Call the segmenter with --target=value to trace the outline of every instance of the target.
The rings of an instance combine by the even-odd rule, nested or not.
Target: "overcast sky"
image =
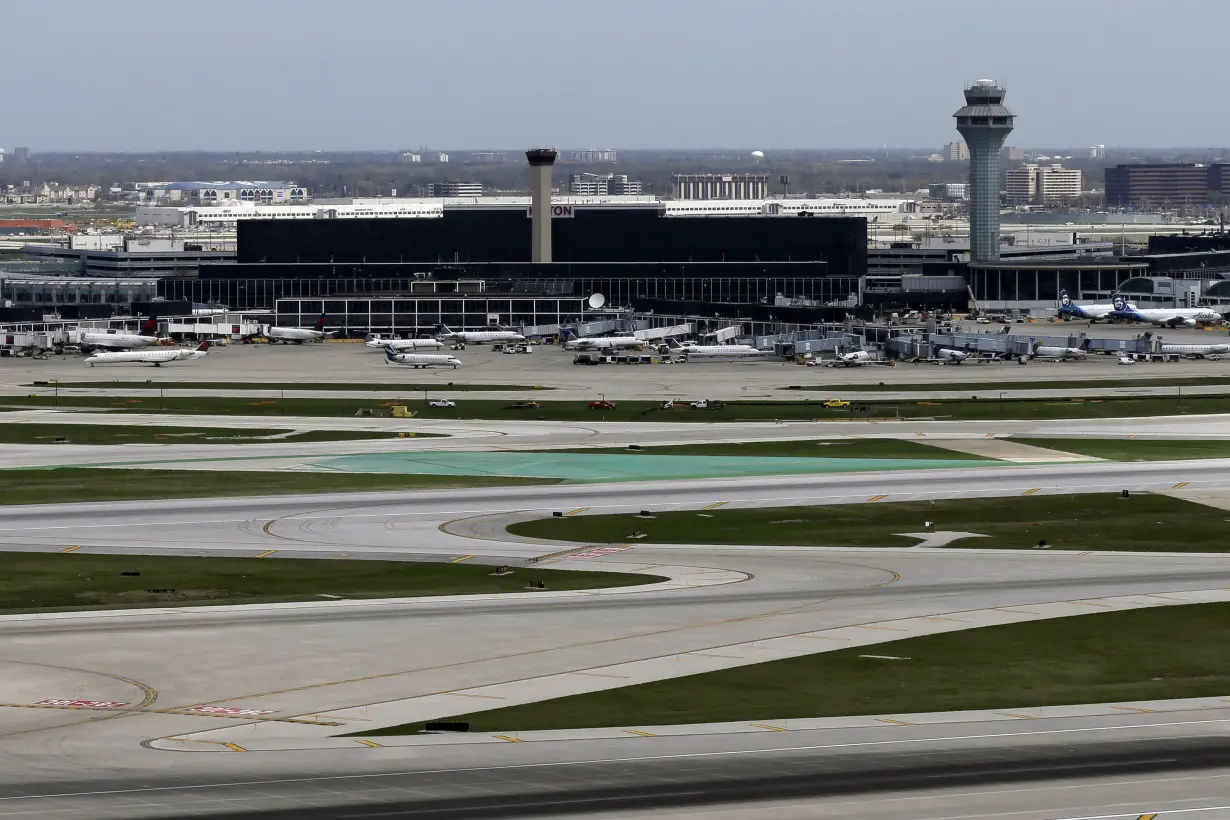
[[[1010,143],[1021,146],[1218,146],[1230,142],[1225,66],[1230,4],[1216,0],[457,0],[212,0],[200,3],[135,0],[7,0],[3,5],[1,146],[28,145],[37,150],[482,148],[491,147],[742,148],[931,147],[957,138],[951,115],[961,104],[961,86],[982,76],[1001,80],[1019,120]]]

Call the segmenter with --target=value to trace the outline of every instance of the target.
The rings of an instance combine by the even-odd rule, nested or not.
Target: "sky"
[[[0,68],[3,83],[0,146],[29,145],[34,151],[266,150],[471,149],[533,146],[769,150],[783,148],[936,147],[957,138],[951,115],[962,103],[961,87],[984,76],[1002,81],[1019,119],[1009,143],[1025,147],[1136,146],[1219,146],[1230,143],[1230,116],[1223,65],[1230,4],[1216,0],[534,0],[212,0],[188,4],[143,0],[5,0]]]

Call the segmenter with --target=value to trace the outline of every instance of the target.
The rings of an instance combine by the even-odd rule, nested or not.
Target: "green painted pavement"
[[[528,453],[506,452],[415,452],[411,453],[360,454],[332,457],[311,462],[313,467],[348,472],[370,472],[470,476],[521,476],[560,479],[579,482],[698,478],[934,469],[1000,466],[1001,462],[968,460],[704,456],[676,456],[633,454]]]

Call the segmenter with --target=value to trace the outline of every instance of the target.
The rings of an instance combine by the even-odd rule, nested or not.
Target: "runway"
[[[462,712],[485,700],[456,694],[564,677],[585,679],[587,670],[668,658],[686,675],[690,658],[724,647],[790,640],[790,636],[971,612],[1054,613],[1084,599],[1158,604],[1152,596],[1230,596],[1230,558],[1225,556],[1044,553],[997,550],[806,550],[635,546],[614,552],[547,559],[552,568],[621,568],[706,581],[617,594],[291,605],[0,619],[0,817],[164,817],[178,814],[287,817],[568,816],[620,809],[658,817],[717,812],[714,801],[787,801],[779,809],[835,817],[898,818],[978,816],[997,800],[1011,799],[1012,819],[1086,816],[1094,794],[1143,813],[1164,797],[1178,807],[1180,782],[1209,798],[1227,794],[1220,771],[1230,766],[1225,707],[1047,717],[919,724],[589,737],[504,743],[477,736],[451,744],[338,745],[333,738],[397,702],[471,701]],[[1051,465],[893,473],[642,482],[439,492],[0,508],[0,548],[53,550],[71,542],[84,550],[194,554],[443,558],[465,555],[514,563],[570,551],[564,544],[504,540],[482,521],[525,511],[580,511],[852,501],[884,494],[902,498],[1173,486],[1223,487],[1229,460],[1203,462]],[[727,818],[765,809],[722,807]],[[1111,788],[1127,772],[1135,785]]]

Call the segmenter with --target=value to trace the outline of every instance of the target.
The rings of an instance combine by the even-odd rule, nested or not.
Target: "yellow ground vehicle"
[[[823,407],[833,409],[849,409],[852,404],[848,401],[835,398],[830,398],[821,403]]]

